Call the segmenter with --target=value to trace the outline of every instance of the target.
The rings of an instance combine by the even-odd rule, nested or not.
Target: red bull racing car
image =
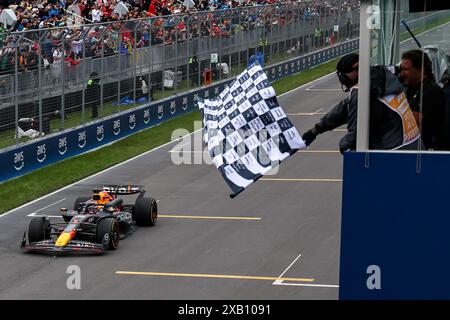
[[[50,222],[49,218],[45,216],[35,217],[31,220],[21,242],[21,248],[30,252],[53,253],[78,253],[99,254],[107,250],[116,250],[119,244],[119,240],[125,238],[135,231],[137,226],[154,226],[157,219],[157,204],[155,199],[150,197],[144,197],[145,191],[142,186],[130,185],[123,186],[117,185],[109,185],[94,189],[91,197],[77,197],[72,211],[62,207],[61,214],[64,222]],[[118,196],[125,195],[134,195],[138,194],[133,204],[124,204],[124,199]]]

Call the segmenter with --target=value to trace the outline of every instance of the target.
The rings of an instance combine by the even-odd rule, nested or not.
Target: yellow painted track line
[[[311,113],[305,112],[302,112],[298,113],[289,113],[285,115],[290,116],[310,116],[321,115],[325,115],[328,113],[322,112],[309,112]]]
[[[277,277],[255,276],[246,276],[234,275],[212,274],[201,274],[179,273],[173,273],[151,272],[146,272],[124,271],[116,271],[115,273],[118,275],[126,275],[149,276],[154,276],[177,277],[184,277],[203,278],[226,279],[254,280],[273,281],[279,280],[283,281],[300,282],[313,282],[315,279],[307,278],[281,278]]]
[[[182,215],[162,214],[158,214],[158,217],[165,218],[171,218],[192,219],[207,219],[228,220],[261,220],[261,217],[246,217],[226,216],[207,216],[187,215]]]
[[[293,179],[283,178],[262,178],[259,180],[266,181],[271,181],[290,182],[341,182],[344,180],[340,179],[297,179],[291,178]]]
[[[296,152],[303,153],[340,153],[340,151],[336,150],[300,150]]]

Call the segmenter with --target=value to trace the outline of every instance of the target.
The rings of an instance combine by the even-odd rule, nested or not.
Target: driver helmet
[[[98,193],[100,199],[96,202],[100,205],[104,205],[115,199],[106,191],[102,191]]]

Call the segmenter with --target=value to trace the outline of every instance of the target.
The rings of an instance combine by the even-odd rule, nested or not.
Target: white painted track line
[[[278,278],[282,278],[285,273],[290,269],[301,256],[301,254],[299,254],[289,266],[280,274]],[[276,280],[272,283],[273,285],[280,284],[284,281],[280,279],[281,280]]]
[[[65,200],[66,200],[66,198],[62,198],[64,199],[61,199],[46,206],[33,212],[27,215],[30,217],[38,216],[40,215],[35,215],[39,212],[52,206]]]
[[[115,165],[107,168],[101,171],[66,186],[41,197],[26,203],[25,204],[11,210],[0,215],[0,219],[6,216],[19,210],[24,208],[29,205],[35,203],[39,201],[71,187],[82,182],[99,175],[109,171],[115,168],[130,162],[136,159],[174,143],[178,142],[182,139],[187,137],[203,129],[198,129],[180,138],[166,143],[162,145],[129,159]],[[317,82],[330,76],[335,74],[333,72],[300,86],[282,94],[278,95],[278,97],[284,96],[303,88],[311,84],[312,83]]]

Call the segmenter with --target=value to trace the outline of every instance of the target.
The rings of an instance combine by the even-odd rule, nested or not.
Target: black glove
[[[302,138],[307,146],[308,146],[316,139],[317,135],[315,128],[312,128],[303,134]]]
[[[340,147],[340,152],[343,156],[345,152],[348,152],[352,150],[352,149],[347,147],[345,148]]]

